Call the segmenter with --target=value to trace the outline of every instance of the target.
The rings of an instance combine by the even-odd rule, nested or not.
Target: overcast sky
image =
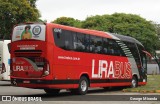
[[[59,17],[65,16],[68,17],[72,17],[76,19],[83,20],[84,20],[89,16],[99,15],[108,14],[112,14],[116,12],[119,13],[128,13],[140,15],[142,17],[148,20],[150,20],[156,22],[156,23],[160,23],[160,0],[38,0],[36,4],[37,4],[37,8],[38,8],[41,14],[41,19],[43,20],[47,20],[47,22],[53,21],[54,20]]]

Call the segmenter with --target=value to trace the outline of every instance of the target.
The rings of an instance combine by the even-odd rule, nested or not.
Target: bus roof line
[[[136,39],[130,36],[127,36],[113,33],[112,34],[117,37],[121,40],[125,42],[136,43],[142,46],[143,46],[141,42],[140,42]]]
[[[72,30],[76,32],[80,32],[86,34],[88,34],[97,36],[101,36],[101,37],[113,39],[113,37],[108,34],[107,33],[103,31],[93,30],[87,29],[79,28],[68,26],[58,24],[52,23],[47,23],[50,25],[55,26],[59,28],[65,29]]]
[[[46,23],[44,22],[28,22],[24,23],[21,23],[17,25],[21,25],[32,24],[42,24],[46,25]]]

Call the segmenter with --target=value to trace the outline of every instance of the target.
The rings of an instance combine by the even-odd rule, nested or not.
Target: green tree
[[[108,31],[112,33],[115,33],[130,36],[135,38],[141,42],[143,42],[142,43],[148,51],[154,53],[155,49],[157,48],[159,43],[158,36],[156,34],[156,30],[154,26],[151,22],[152,21],[148,21],[141,17],[137,15],[131,14],[117,13],[115,13],[111,15],[99,15],[88,17],[82,24],[82,28],[94,29],[104,31]]]
[[[160,45],[159,45],[160,44],[160,24],[154,23],[153,21],[152,23],[155,26],[155,29],[156,29],[156,34],[157,34],[157,36],[158,36],[159,40],[156,45],[157,45],[157,47],[155,47],[155,50],[160,50]],[[160,58],[160,54],[157,54],[155,53],[155,56],[158,56]],[[160,63],[160,62],[159,62]],[[160,65],[160,64],[159,65]]]
[[[111,31],[112,26],[111,25],[113,24],[109,22],[112,22],[108,19],[112,17],[109,15],[105,15],[101,16],[99,15],[95,15],[97,16],[93,16],[86,18],[86,20],[82,22],[82,28],[93,29],[103,31],[109,31],[109,28]]]
[[[40,16],[40,14],[38,10],[35,5],[36,0],[0,0],[0,25],[1,23],[0,28],[0,33],[1,37],[6,38],[4,39],[9,39],[10,37],[10,35],[12,31],[12,29],[14,25],[19,23],[26,22],[38,21],[38,19]]]
[[[158,34],[159,40],[160,38],[160,24],[157,24],[153,22],[154,27],[155,25],[157,36]]]
[[[38,0],[27,0],[31,7],[37,8],[36,7],[36,1]]]
[[[77,27],[81,27],[81,21],[70,17],[61,17],[59,18],[55,19],[57,20],[52,21],[52,23],[55,23],[63,25]]]

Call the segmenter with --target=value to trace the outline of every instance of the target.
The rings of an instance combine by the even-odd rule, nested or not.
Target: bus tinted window
[[[70,31],[63,30],[61,29],[60,28],[58,32],[56,29],[56,32],[54,28],[54,30],[54,36],[55,44],[59,47],[66,50],[72,50],[73,48],[73,40],[72,37],[73,39],[72,34]]]
[[[116,41],[116,40],[104,38],[97,36],[90,35],[76,32],[65,30],[60,29],[56,29],[56,32],[54,28],[54,38],[56,46],[57,46],[63,49],[68,50],[73,50],[79,52],[87,52],[101,54],[111,55],[120,56],[125,56],[124,52],[123,51]]]
[[[108,50],[109,42],[108,44],[108,39],[107,38],[103,38],[103,54],[108,54],[109,51]]]
[[[62,30],[60,31],[55,31],[55,28],[54,31],[54,39],[56,46],[61,47],[59,48],[64,48],[65,47],[64,42],[65,38],[63,33],[62,35]]]
[[[103,53],[106,54],[118,56],[125,56],[124,52],[123,51],[116,41],[111,39],[108,39],[104,38],[103,41]]]
[[[114,55],[119,56],[125,56],[124,53],[121,48],[115,40],[112,40],[112,43],[114,44],[112,44],[114,52]]]
[[[109,40],[109,43],[108,52],[110,55],[114,55],[115,53],[114,45],[115,43],[113,40]]]
[[[73,40],[74,48],[75,51],[84,52],[85,50],[85,45],[84,41],[85,39],[85,35],[84,34],[72,32],[73,36]]]
[[[64,47],[65,45],[64,49],[69,50],[73,50],[73,38],[72,40],[73,36],[72,38],[72,32],[64,30],[63,29],[64,38],[65,36],[64,43]]]
[[[85,48],[86,52],[90,52],[90,35],[85,35],[85,39],[84,44],[85,42]]]
[[[102,38],[100,37],[94,36],[90,36],[90,52],[95,53],[102,53]]]

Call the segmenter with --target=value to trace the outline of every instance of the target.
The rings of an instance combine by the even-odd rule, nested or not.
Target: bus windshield
[[[25,40],[31,39],[45,41],[45,33],[46,29],[44,28],[47,27],[43,24],[25,24],[23,25],[19,25],[14,28],[12,37],[12,41]]]

